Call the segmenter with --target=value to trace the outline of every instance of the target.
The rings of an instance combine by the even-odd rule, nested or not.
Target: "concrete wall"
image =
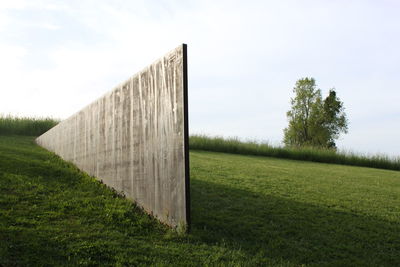
[[[188,226],[190,220],[189,191],[187,93],[187,78],[186,45],[181,45],[154,63],[115,88],[111,91],[79,112],[67,119],[36,139],[38,144],[59,155],[64,159],[73,163],[79,168],[87,173],[100,179],[106,184],[122,192],[149,213],[168,225],[175,227],[179,225]]]

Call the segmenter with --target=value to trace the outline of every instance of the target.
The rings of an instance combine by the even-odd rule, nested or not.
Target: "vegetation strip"
[[[271,146],[267,143],[251,142],[243,142],[236,138],[229,138],[225,139],[221,137],[212,137],[204,135],[192,135],[189,139],[189,145],[191,150],[200,150],[229,153],[238,154],[264,156],[316,162],[329,163],[375,168],[393,170],[400,170],[400,157],[395,158],[391,158],[385,155],[365,156],[359,154],[353,153],[338,152],[331,149],[325,149],[310,147],[301,147],[295,148]],[[43,118],[4,116],[0,116],[0,135],[15,135],[38,136],[55,126],[60,121],[50,118]]]
[[[0,115],[0,135],[19,135],[34,136],[38,136],[42,134],[48,130],[56,125],[60,121],[50,118],[45,118],[23,117],[19,117],[8,115],[9,116]]]
[[[400,170],[400,157],[396,158],[391,158],[385,155],[365,156],[354,153],[339,152],[329,149],[322,149],[310,147],[300,147],[296,148],[271,146],[267,143],[251,142],[252,141],[246,142],[241,141],[237,138],[232,138],[212,137],[204,135],[192,135],[189,139],[189,146],[191,150],[199,150],[219,152],[248,155],[264,156],[316,162],[337,164],[375,168],[393,170]]]

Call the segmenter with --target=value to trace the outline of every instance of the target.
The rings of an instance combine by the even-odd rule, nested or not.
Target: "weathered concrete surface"
[[[100,179],[106,184],[123,193],[161,221],[171,226],[188,226],[190,219],[189,196],[189,189],[187,105],[187,78],[186,45],[182,45],[155,62],[76,114],[67,119],[36,139],[38,144],[59,155],[64,159],[73,163],[79,168],[87,173]]]

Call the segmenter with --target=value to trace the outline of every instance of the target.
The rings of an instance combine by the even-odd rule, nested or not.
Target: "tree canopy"
[[[336,148],[335,142],[341,133],[347,133],[348,129],[348,124],[346,115],[344,111],[344,105],[337,96],[335,89],[330,89],[328,96],[322,101],[321,90],[316,87],[316,83],[314,78],[303,78],[297,81],[293,91],[295,95],[291,100],[291,108],[287,113],[289,123],[288,127],[284,129],[284,143],[288,146],[311,146],[329,148]]]

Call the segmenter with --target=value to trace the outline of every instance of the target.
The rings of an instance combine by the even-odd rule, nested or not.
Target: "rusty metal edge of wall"
[[[189,162],[190,164],[189,155],[189,122],[188,99],[188,73],[187,50],[187,45],[182,43],[183,51],[183,84],[184,106],[184,143],[185,165],[185,193],[186,217],[187,231],[189,232],[191,228],[191,209],[190,188],[190,167]]]

